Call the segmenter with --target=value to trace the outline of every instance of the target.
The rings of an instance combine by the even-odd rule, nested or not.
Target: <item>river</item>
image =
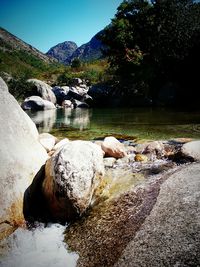
[[[80,139],[90,140],[95,139],[100,139],[106,136],[111,135],[124,140],[133,140],[140,141],[144,139],[170,139],[183,137],[194,138],[200,138],[200,112],[196,111],[175,110],[160,108],[155,109],[151,108],[140,108],[124,109],[62,109],[32,112],[27,112],[35,123],[40,133],[45,132],[50,132],[60,139],[66,137],[71,140]],[[56,224],[46,225],[41,224],[33,229],[19,228],[6,240],[1,245],[1,255],[0,266],[3,267],[48,267],[72,267],[76,266],[79,255],[69,251],[67,245],[63,240],[66,227]]]
[[[64,232],[67,227],[57,224],[50,224],[46,226],[42,224],[38,224],[38,226],[33,229],[19,228],[5,240],[1,241],[0,260],[0,266],[3,267],[75,267],[78,258],[78,254],[68,251],[67,246],[63,241],[64,237]]]
[[[37,125],[39,132],[49,132],[58,137],[61,138],[67,137],[72,140],[77,139],[82,139],[89,140],[101,138],[110,135],[123,139],[153,139],[151,140],[178,138],[182,137],[195,138],[200,138],[200,111],[192,111],[172,109],[158,108],[120,108],[110,109],[106,109],[62,109],[32,112],[28,112],[28,114]]]

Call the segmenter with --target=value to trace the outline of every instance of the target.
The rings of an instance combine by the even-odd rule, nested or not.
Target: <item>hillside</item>
[[[19,50],[25,52],[27,52],[36,57],[48,63],[53,62],[57,61],[56,60],[44,54],[32,46],[26,43],[17,37],[10,33],[4,29],[0,27],[0,49],[4,51],[8,51],[10,52],[14,50]]]
[[[38,50],[7,31],[0,27],[0,71],[7,72],[13,75],[19,75],[23,73],[36,74],[49,68],[49,65],[57,62],[57,60],[50,57],[44,54]]]

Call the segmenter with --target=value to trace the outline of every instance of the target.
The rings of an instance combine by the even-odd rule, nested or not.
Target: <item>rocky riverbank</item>
[[[52,87],[43,81],[36,79],[30,79],[26,81],[30,84],[29,88],[28,97],[22,102],[21,107],[25,110],[49,110],[57,108],[89,108],[92,101],[92,97],[88,94],[89,88],[87,85],[86,81],[82,80],[79,78],[74,78],[70,85],[60,86],[54,86]]]
[[[177,168],[177,169],[164,174],[149,178],[146,182],[131,189],[110,201],[105,202],[95,209],[87,216],[67,229],[66,236],[66,241],[72,250],[78,252],[80,257],[77,266],[177,266],[198,266],[200,262],[200,257],[199,244],[200,240],[199,231],[199,216],[200,212],[199,205],[199,178],[200,164],[193,164],[191,165]]]
[[[133,140],[118,140],[113,136],[108,136],[102,140],[80,141],[82,140],[70,141],[67,137],[61,141],[49,133],[38,134],[36,127],[9,93],[6,84],[0,79],[1,123],[0,135],[1,139],[1,161],[0,168],[1,174],[1,222],[0,226],[1,238],[5,238],[13,230],[24,223],[24,215],[26,221],[32,223],[36,221],[69,223],[65,235],[65,239],[71,250],[79,254],[78,266],[196,266],[200,265],[199,236],[199,218],[200,214],[199,199],[200,186],[199,182],[200,164],[200,141],[188,139],[177,139],[165,141],[153,141],[137,143]]]
[[[31,182],[41,165],[44,164],[48,156],[45,150],[38,140],[39,135],[35,125],[27,115],[21,108],[13,96],[9,94],[7,86],[4,81],[0,78],[0,135],[1,144],[0,147],[0,201],[0,238],[4,237],[8,233],[12,232],[15,227],[24,223],[23,212],[23,196],[24,192]]]

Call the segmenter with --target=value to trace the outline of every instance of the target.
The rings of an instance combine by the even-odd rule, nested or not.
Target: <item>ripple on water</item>
[[[3,267],[68,267],[75,267],[78,259],[78,254],[71,252],[67,251],[67,246],[63,241],[64,237],[63,234],[66,227],[58,224],[52,224],[47,227],[41,226],[35,229],[31,230],[19,228],[6,240],[2,241],[1,247],[5,252],[1,255],[0,266]]]

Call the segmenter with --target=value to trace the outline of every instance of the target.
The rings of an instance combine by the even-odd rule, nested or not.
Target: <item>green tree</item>
[[[72,68],[77,69],[81,67],[81,62],[79,58],[76,58],[72,60],[71,65]]]
[[[181,76],[181,72],[188,72],[187,79],[191,80],[192,71],[186,67],[191,58],[195,52],[198,59],[200,48],[199,42],[200,22],[200,4],[189,0],[157,0],[153,1],[137,0],[125,0],[118,8],[116,15],[109,26],[105,30],[101,38],[107,47],[106,51],[110,64],[115,73],[116,77],[123,84],[122,88],[126,88],[126,93],[131,94],[138,93],[144,95],[150,95],[155,98],[159,88],[169,81],[174,81],[183,84],[180,80],[185,80]]]

